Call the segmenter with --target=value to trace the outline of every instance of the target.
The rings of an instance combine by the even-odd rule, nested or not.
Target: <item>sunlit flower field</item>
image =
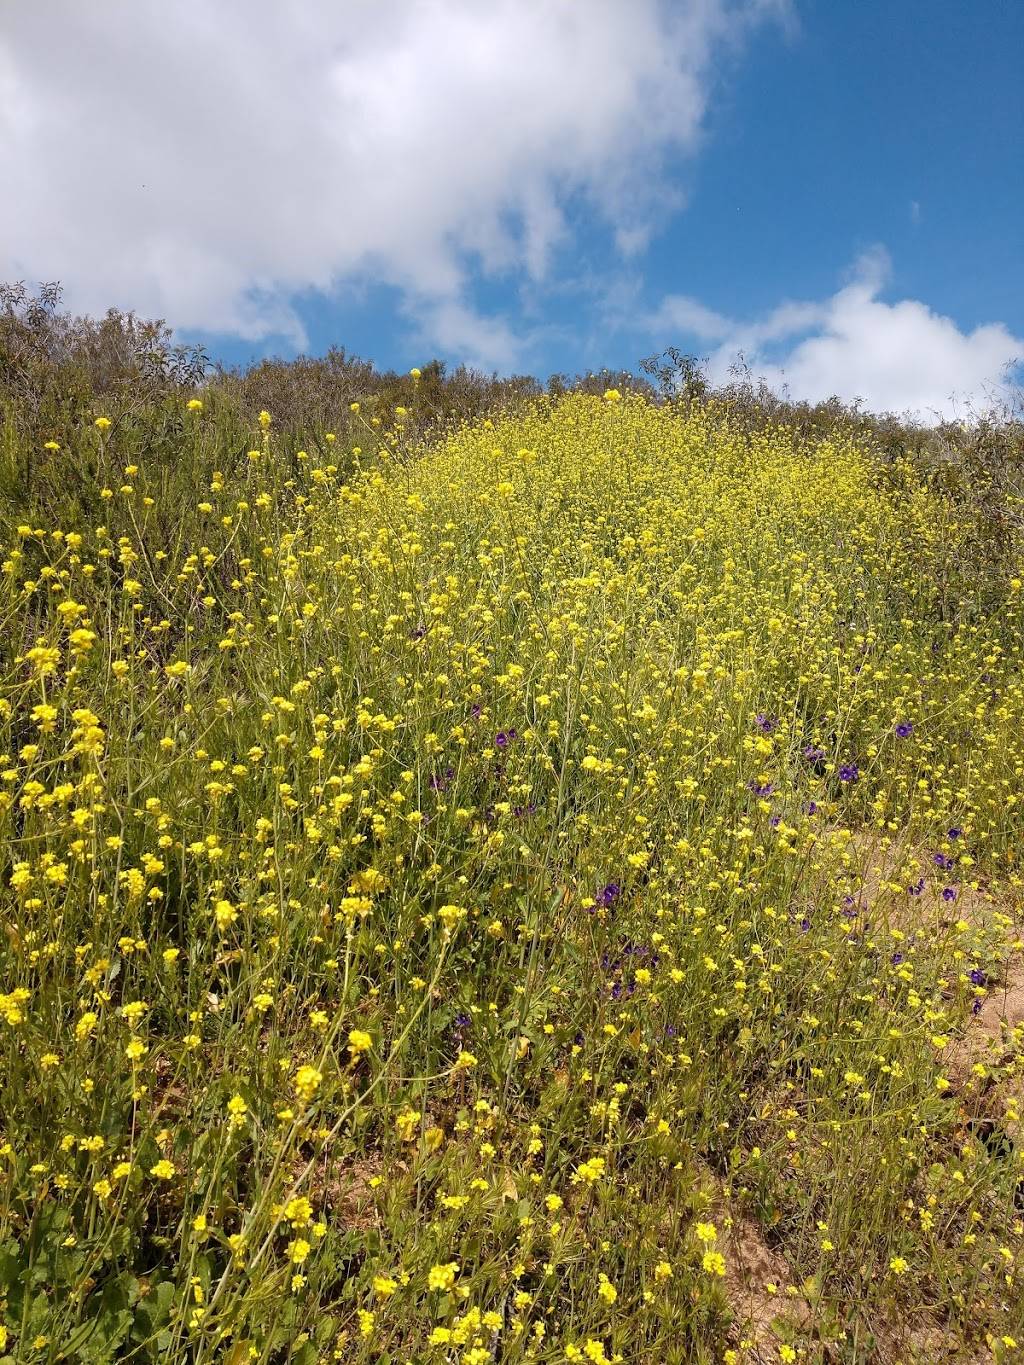
[[[0,1356],[3,1361],[342,1362],[928,1362],[1024,1359],[1024,983],[1020,860],[1024,822],[1024,639],[1018,579],[980,583],[972,566],[971,527],[906,469],[845,443],[801,444],[783,427],[751,438],[712,403],[682,412],[616,391],[539,402],[420,448],[391,426],[344,415],[361,437],[286,449],[268,412],[241,444],[198,397],[177,414],[178,475],[148,471],[146,433],[103,417],[58,459],[91,469],[92,495],[66,523],[4,526],[0,611]]]

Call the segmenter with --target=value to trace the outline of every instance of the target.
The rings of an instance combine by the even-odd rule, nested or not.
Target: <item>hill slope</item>
[[[981,583],[971,564],[971,530],[900,464],[881,467],[850,442],[801,443],[783,428],[742,436],[714,404],[682,415],[641,398],[572,396],[466,428],[428,451],[404,450],[398,430],[373,455],[276,457],[270,416],[246,453],[198,406],[182,417],[180,472],[148,471],[143,438],[101,428],[65,459],[82,468],[107,525],[20,526],[5,554],[0,655],[3,1155],[0,1287],[13,1359],[214,1360],[911,1360],[1010,1352],[1024,1325],[1014,1266],[1021,1247],[1018,1036],[1012,1036],[1017,972],[1024,701],[1018,583]],[[210,483],[178,503],[199,469]]]

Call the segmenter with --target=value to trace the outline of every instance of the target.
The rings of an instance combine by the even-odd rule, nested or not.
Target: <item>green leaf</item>
[[[149,1292],[139,1300],[135,1312],[132,1336],[136,1342],[147,1341],[156,1336],[159,1330],[168,1321],[175,1296],[175,1284],[169,1280],[163,1280],[151,1288]]]

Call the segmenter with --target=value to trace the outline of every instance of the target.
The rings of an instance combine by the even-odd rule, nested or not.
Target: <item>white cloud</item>
[[[500,317],[484,317],[456,298],[443,298],[429,303],[418,299],[408,307],[415,330],[425,344],[438,346],[443,352],[461,354],[467,362],[507,373],[514,369],[527,338],[516,332]]]
[[[438,336],[483,362],[510,363],[517,342],[505,326],[473,316],[464,287],[472,267],[542,279],[553,249],[567,238],[566,205],[580,195],[606,220],[624,251],[637,249],[668,202],[656,172],[667,152],[695,152],[719,58],[763,14],[785,15],[787,0],[487,0],[183,0],[171,7],[162,0],[50,0],[6,6],[0,42],[0,278],[62,279],[73,307],[94,311],[112,303],[165,317],[179,327],[229,332],[252,339],[285,333],[301,344],[302,329],[289,301],[301,289],[328,290],[353,278],[395,285]]]
[[[928,421],[938,416],[957,417],[1003,396],[1007,364],[1024,360],[1024,339],[1012,335],[1002,323],[990,323],[965,332],[915,299],[888,303],[879,297],[890,272],[886,252],[877,249],[859,258],[846,285],[823,302],[785,302],[762,318],[742,322],[716,313],[690,297],[677,295],[666,298],[647,324],[653,335],[670,340],[675,330],[713,347],[707,363],[711,375],[717,382],[727,378],[730,366],[741,353],[753,372],[777,389],[786,389],[794,398],[818,401],[837,395],[849,401],[860,398],[871,411],[911,412]]]

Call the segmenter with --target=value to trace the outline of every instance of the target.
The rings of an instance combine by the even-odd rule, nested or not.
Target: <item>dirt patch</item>
[[[292,1176],[296,1192],[308,1196],[316,1210],[329,1214],[332,1224],[340,1228],[364,1232],[377,1223],[373,1181],[380,1176],[384,1161],[379,1153],[336,1160],[326,1152],[306,1170],[307,1162],[297,1161]]]
[[[918,930],[950,929],[960,919],[981,925],[1000,904],[999,896],[979,881],[956,881],[935,862],[937,854],[912,843],[907,837],[884,836],[875,830],[832,830],[829,837],[841,846],[843,861],[858,883],[852,894],[858,911],[871,922],[908,933]]]
[[[705,1169],[709,1215],[719,1231],[719,1245],[726,1263],[725,1290],[734,1319],[734,1341],[746,1343],[748,1362],[778,1360],[777,1347],[796,1331],[806,1331],[812,1320],[811,1308],[795,1284],[789,1263],[782,1252],[770,1246],[758,1222],[736,1206],[723,1180]]]
[[[1014,1045],[1013,1035],[1024,1027],[1024,962],[1012,959],[1004,982],[992,989],[972,1023],[972,1033],[989,1048],[1005,1049]]]
[[[951,1338],[938,1315],[931,1310],[921,1310],[905,1322],[882,1321],[874,1326],[875,1347],[871,1359],[874,1365],[991,1365],[993,1358],[991,1353],[983,1348],[976,1349],[966,1348]]]
[[[325,1205],[330,1211],[335,1221],[346,1228],[362,1231],[374,1225],[376,1221],[374,1187],[370,1182],[380,1175],[383,1163],[379,1153],[363,1157],[356,1157],[335,1168],[323,1172],[324,1179],[321,1186]]]
[[[763,1348],[786,1338],[775,1331],[775,1325],[806,1329],[812,1319],[810,1307],[794,1286],[790,1268],[784,1256],[769,1246],[757,1224],[748,1217],[733,1214],[728,1227],[728,1214],[722,1217],[727,1229],[726,1256],[726,1288],[731,1308],[735,1314],[742,1336],[753,1339],[756,1348]]]
[[[991,987],[977,1014],[971,1017],[963,1036],[951,1049],[947,1071],[963,1107],[965,1120],[972,1131],[977,1130],[986,1142],[998,1141],[1003,1134],[1013,1143],[1024,1142],[1024,962],[1014,957],[1007,965],[1004,982]]]

